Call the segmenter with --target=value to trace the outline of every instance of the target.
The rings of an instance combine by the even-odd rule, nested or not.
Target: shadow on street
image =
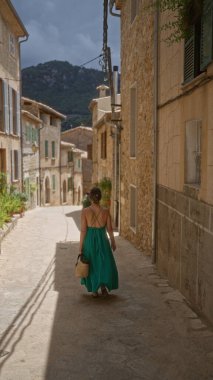
[[[103,344],[105,332],[103,330],[103,338],[100,337],[103,327],[115,304],[122,300],[118,296],[111,294],[108,299],[101,298],[97,299],[93,299],[86,289],[80,285],[80,280],[74,277],[74,272],[75,264],[78,252],[78,243],[69,242],[65,243],[57,243],[55,261],[55,269],[54,290],[58,292],[58,300],[55,312],[48,357],[45,378],[46,380],[77,379],[84,379],[95,378],[95,373],[88,377],[85,371],[85,377],[81,375],[88,366],[93,368],[90,361],[94,362],[94,371],[97,365],[95,361],[97,342],[103,339]],[[73,213],[78,217],[79,213]]]

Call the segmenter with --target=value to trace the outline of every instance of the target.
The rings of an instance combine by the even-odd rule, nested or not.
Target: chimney
[[[113,84],[114,94],[114,98],[115,104],[117,104],[117,100],[118,88],[118,66],[113,66]]]
[[[101,85],[96,88],[99,92],[99,98],[106,97],[106,91],[109,90],[109,87],[105,85]]]

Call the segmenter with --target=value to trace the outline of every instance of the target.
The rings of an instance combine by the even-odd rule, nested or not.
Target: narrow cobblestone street
[[[149,258],[144,256],[123,238],[116,237],[118,249],[115,254],[120,276],[120,289],[106,298],[93,299],[85,290],[74,276],[74,266],[78,251],[80,207],[63,206],[59,207],[40,208],[27,212],[3,241],[0,259],[0,380],[7,380],[138,380],[213,380],[213,330],[192,311],[180,293],[169,286],[166,280],[159,277]]]

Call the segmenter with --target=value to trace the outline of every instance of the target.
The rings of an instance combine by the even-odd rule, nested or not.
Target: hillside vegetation
[[[88,106],[92,99],[98,97],[98,94],[96,88],[99,85],[104,83],[104,76],[103,72],[94,69],[90,69],[74,66],[68,62],[58,61],[51,61],[43,64],[26,68],[22,70],[22,90],[23,96],[42,102],[52,107],[58,111],[68,116],[68,120],[63,125],[63,129],[69,128],[71,124],[74,127],[82,124],[87,125],[91,125],[91,115]]]

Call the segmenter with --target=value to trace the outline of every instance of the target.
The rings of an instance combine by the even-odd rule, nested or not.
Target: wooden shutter
[[[10,153],[11,159],[11,182],[13,182],[14,178],[14,152],[12,149]]]
[[[201,70],[204,70],[208,64],[212,61],[213,57],[213,1],[211,0],[205,0],[203,6],[203,14],[201,20],[201,36],[200,57],[200,66]]]
[[[20,136],[21,134],[21,121],[20,104],[20,93],[18,92],[16,92],[16,127],[17,135]]]
[[[4,129],[5,133],[9,134],[9,101],[8,103],[9,99],[8,88],[8,83],[5,81],[3,81],[3,87],[4,103]]]
[[[186,121],[185,150],[185,182],[189,184],[199,184],[200,182],[200,171],[201,149],[201,121],[197,120],[192,120],[187,122]]]
[[[9,85],[9,129],[10,133],[14,134],[13,121],[13,90]]]
[[[4,97],[3,93],[4,93],[3,81],[4,80],[0,79],[0,131],[4,132]]]
[[[52,158],[55,158],[55,141],[52,141]]]
[[[195,63],[194,59],[195,55],[195,28],[194,25],[191,29],[190,37],[189,38],[185,40],[184,51],[184,82],[187,82],[193,79],[194,77],[194,67]]]
[[[48,158],[48,140],[45,140],[45,158]]]
[[[136,128],[137,110],[137,101],[136,88],[134,87],[133,86],[130,90],[130,157],[136,157]]]
[[[56,190],[56,176],[54,175],[52,175],[52,189],[55,190]]]

